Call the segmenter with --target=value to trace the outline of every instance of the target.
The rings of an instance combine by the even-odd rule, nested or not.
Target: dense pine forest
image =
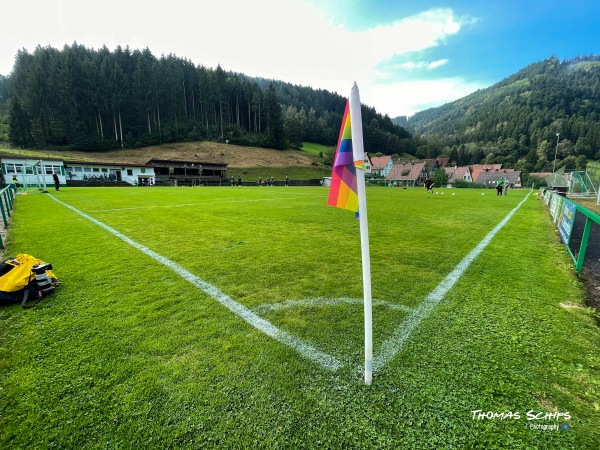
[[[338,94],[279,81],[248,77],[242,74],[195,65],[189,60],[172,55],[155,57],[149,49],[131,51],[128,47],[89,49],[76,43],[61,49],[38,46],[32,54],[23,49],[16,54],[13,70],[8,76],[0,76],[0,141],[18,148],[60,148],[96,151],[141,147],[165,143],[206,140],[279,149],[300,148],[303,141],[333,146],[337,140],[346,99]],[[420,112],[410,118],[391,119],[364,105],[362,109],[365,147],[371,154],[410,155],[418,159],[448,156],[452,164],[498,163],[526,172],[553,170],[556,155],[556,168],[584,169],[588,160],[600,159],[600,56],[585,56],[563,61],[553,58],[532,64],[497,84],[440,107]]]
[[[567,169],[583,169],[589,159],[600,159],[600,56],[588,56],[561,61],[554,57],[530,65],[499,83],[451,103],[415,114],[408,121],[408,129],[419,135],[440,140],[446,148],[445,152],[459,165],[476,162],[501,163],[527,172],[551,170],[557,156],[557,169],[563,166]]]
[[[225,71],[219,66],[215,69],[195,65],[189,60],[172,55],[155,57],[148,48],[141,51],[118,47],[113,52],[105,47],[94,51],[76,43],[61,49],[38,46],[32,54],[23,49],[17,53],[11,75],[0,78],[0,117],[4,122],[4,135],[0,132],[0,137],[15,147],[40,148],[62,147],[80,150],[100,151],[186,141],[210,140],[279,149],[301,147],[303,140],[332,146],[336,144],[346,99],[337,94],[294,85],[280,81],[260,79]],[[365,149],[392,154],[411,147],[409,133],[371,108],[363,106]]]

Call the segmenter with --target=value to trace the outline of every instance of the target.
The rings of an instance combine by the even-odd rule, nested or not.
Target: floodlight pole
[[[559,139],[560,133],[556,133],[557,138],[557,142],[556,146],[554,162],[553,167],[553,173],[555,173],[555,169],[557,157],[557,153],[558,149]]]

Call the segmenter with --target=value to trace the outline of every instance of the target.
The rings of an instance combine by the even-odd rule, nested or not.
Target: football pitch
[[[17,196],[4,257],[26,252],[51,263],[61,283],[54,294],[27,311],[15,305],[0,308],[0,447],[5,448],[360,448],[593,448],[600,439],[600,334],[593,311],[582,307],[583,292],[566,251],[559,243],[543,202],[528,190],[513,190],[501,198],[492,190],[440,189],[428,199],[425,189],[367,188],[373,303],[374,375],[372,387],[363,384],[364,341],[359,225],[351,212],[326,206],[327,188],[313,187],[75,188]]]

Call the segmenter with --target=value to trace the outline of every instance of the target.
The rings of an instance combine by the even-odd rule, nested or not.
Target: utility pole
[[[557,138],[557,142],[556,146],[554,162],[553,167],[553,173],[555,173],[555,169],[557,157],[557,153],[558,149],[559,139],[560,133],[556,133]]]

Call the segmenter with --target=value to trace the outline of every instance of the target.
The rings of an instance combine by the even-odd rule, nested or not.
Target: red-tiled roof
[[[371,162],[372,168],[377,169],[384,169],[391,159],[391,156],[382,156],[380,157],[371,157]]]
[[[386,177],[387,180],[394,181],[402,181],[417,180],[424,168],[424,163],[418,163],[412,164],[404,162],[400,162],[394,165]]]
[[[467,166],[463,166],[461,167],[445,167],[444,169],[445,171],[448,176],[448,183],[452,183],[457,180],[464,180],[465,175],[469,172],[469,167]]]
[[[510,184],[520,186],[521,184],[521,171],[509,171],[507,172],[500,171],[496,172],[481,172],[477,179],[473,179],[477,183],[487,185],[496,185],[497,181],[501,178],[508,180]]]
[[[475,170],[487,171],[491,171],[498,170],[496,171],[502,170],[502,165],[501,163],[499,164],[475,164],[471,165],[471,168],[472,172],[477,171]]]
[[[437,158],[421,159],[416,162],[418,162],[428,164],[443,166],[447,166],[451,160],[447,157],[439,157]]]

